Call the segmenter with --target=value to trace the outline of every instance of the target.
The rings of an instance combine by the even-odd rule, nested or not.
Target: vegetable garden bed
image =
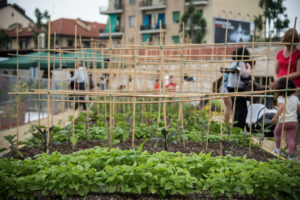
[[[191,153],[198,153],[202,152],[207,153],[211,153],[211,156],[219,156],[220,152],[219,151],[220,144],[216,142],[212,143],[209,143],[207,150],[205,145],[207,144],[198,142],[190,141],[185,141],[185,148],[182,143],[175,144],[170,142],[168,149],[169,152],[180,152],[188,154]],[[247,147],[240,146],[233,143],[223,143],[223,155],[242,156],[247,155],[248,158],[257,160],[258,161],[265,161],[276,158],[276,157],[258,147],[253,147],[250,155]],[[49,150],[50,153],[57,151],[63,154],[67,154],[81,150],[87,149],[95,146],[104,147],[108,147],[107,143],[96,140],[87,140],[83,141],[78,141],[78,142],[73,150],[71,142],[65,142],[61,144],[54,144],[50,145]],[[148,140],[143,146],[143,150],[153,153],[159,152],[164,150],[163,145],[157,145],[157,141]],[[35,155],[43,153],[44,149],[41,147],[24,147],[20,150],[24,156],[24,158],[29,157],[34,157]],[[131,149],[131,140],[126,140],[112,146],[125,150]],[[136,140],[136,150],[143,140],[139,139],[141,140]],[[11,153],[6,155],[6,157],[10,157],[13,155]],[[20,158],[20,156],[16,154],[16,158]]]
[[[17,160],[0,159],[1,172],[0,195],[2,199],[25,198],[23,199],[43,196],[47,199],[56,199],[58,195],[64,198],[68,196],[76,195],[85,196],[90,192],[112,193],[112,195],[102,194],[87,196],[91,199],[114,196],[118,195],[125,199],[133,193],[132,198],[140,194],[146,195],[155,194],[148,199],[157,199],[166,197],[184,199],[195,199],[194,194],[198,194],[200,198],[204,197],[224,199],[224,195],[230,198],[263,199],[300,199],[300,164],[293,161],[284,161],[276,159],[265,162],[261,162],[251,159],[230,156],[218,157],[212,157],[208,154],[191,154],[173,153],[164,151],[153,154],[145,152],[130,150],[110,149],[95,147],[90,149],[65,155],[56,152],[49,155],[45,154],[37,155],[34,160],[28,158],[23,161]],[[171,195],[185,195],[180,197]],[[119,194],[124,192],[125,196]]]
[[[103,114],[92,112],[89,118],[82,112],[74,122],[74,133],[72,123],[65,127],[55,126],[51,128],[50,137],[49,154],[45,154],[46,134],[45,127],[32,126],[28,131],[33,137],[23,142],[26,146],[16,151],[14,137],[10,136],[12,151],[0,160],[0,199],[57,199],[61,198],[76,199],[177,199],[299,199],[300,191],[300,164],[290,160],[283,161],[278,159],[261,149],[257,145],[251,144],[251,151],[249,155],[249,144],[251,140],[251,135],[241,129],[229,127],[217,121],[210,121],[209,134],[207,134],[208,126],[208,117],[203,111],[193,111],[193,115],[184,117],[184,130],[180,125],[177,115],[171,115],[168,119],[167,131],[165,125],[156,119],[157,113],[145,112],[136,119],[140,122],[135,124],[135,150],[132,149],[130,113],[121,113],[114,118],[113,127],[108,126],[109,119]],[[112,131],[112,148],[109,148],[110,130]],[[222,146],[223,157],[219,157],[220,153],[220,142]],[[222,127],[223,135],[219,134]],[[7,159],[11,157],[22,159]],[[189,114],[188,109],[184,112]]]

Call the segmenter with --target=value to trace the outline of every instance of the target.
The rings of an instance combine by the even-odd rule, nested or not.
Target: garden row
[[[209,142],[217,142],[221,141],[226,142],[233,141],[238,144],[244,146],[248,146],[250,139],[249,133],[242,131],[242,129],[234,127],[232,129],[227,125],[223,123],[223,136],[220,137],[221,122],[213,121],[210,122],[210,127],[208,133],[208,115],[203,111],[198,111],[194,110],[193,114],[184,118],[184,129],[182,129],[180,120],[178,119],[177,115],[169,115],[167,129],[164,133],[165,126],[163,120],[157,121],[158,112],[144,112],[142,121],[137,120],[135,127],[135,139],[154,139],[162,141],[168,140],[168,142],[178,142],[184,140],[199,142],[204,142],[208,139]],[[87,121],[86,113],[81,112],[75,120],[73,136],[73,128],[72,124],[62,127],[57,125],[51,128],[50,139],[51,143],[56,144],[69,141],[76,145],[77,142],[81,140],[95,140],[106,141],[108,144],[110,129],[109,124],[106,116],[102,113],[96,113],[92,111]],[[131,121],[132,113],[120,113],[113,119],[114,125],[112,128],[112,140],[114,145],[121,141],[125,141],[131,138],[133,126]],[[38,147],[44,144],[45,146],[45,139],[46,127],[42,126],[38,127],[34,125],[28,131],[32,136],[29,140],[25,141],[26,146],[33,147]],[[87,125],[89,125],[89,131],[87,131]]]
[[[37,155],[34,159],[16,160],[0,159],[0,199],[10,199],[14,198],[23,199],[33,198],[36,194],[44,196],[56,194],[64,198],[71,195],[77,195],[84,196],[91,192],[113,193],[158,194],[162,196],[179,194],[184,195],[207,191],[214,196],[224,194],[230,198],[234,194],[244,197],[252,197],[264,199],[300,199],[300,164],[293,161],[271,160],[267,162],[260,162],[251,159],[227,156],[223,157],[212,157],[208,154],[193,154],[171,153],[163,151],[152,155],[142,149],[142,144],[137,151],[131,150],[110,149],[95,147],[84,151],[80,151],[67,155],[63,155],[57,152],[50,155],[44,154]]]

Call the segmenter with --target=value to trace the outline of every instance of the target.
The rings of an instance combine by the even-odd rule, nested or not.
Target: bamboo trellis
[[[29,57],[25,55],[19,55],[18,48],[16,53],[17,59],[17,73],[16,92],[10,92],[9,95],[16,95],[17,101],[17,114],[19,110],[19,95],[37,95],[37,102],[47,102],[47,129],[50,133],[50,126],[53,122],[53,112],[54,102],[65,103],[73,102],[73,111],[75,115],[75,103],[95,104],[104,105],[104,107],[98,108],[98,112],[104,111],[106,121],[107,111],[106,105],[109,105],[109,145],[112,146],[114,119],[122,103],[123,112],[129,109],[133,109],[132,124],[132,147],[135,147],[135,128],[137,109],[137,105],[158,104],[158,126],[161,119],[161,110],[163,114],[164,129],[167,129],[167,117],[166,104],[179,103],[178,116],[180,123],[180,129],[184,132],[183,116],[183,103],[208,101],[209,109],[209,118],[206,139],[206,149],[208,145],[208,139],[212,114],[212,100],[222,100],[227,97],[232,97],[234,106],[236,97],[250,97],[251,112],[250,117],[250,136],[252,132],[252,113],[253,97],[267,98],[269,92],[287,91],[289,89],[281,90],[267,88],[270,62],[275,61],[275,56],[269,57],[271,47],[291,44],[279,42],[255,42],[253,37],[251,42],[227,43],[228,19],[226,28],[225,43],[221,44],[192,44],[184,40],[186,36],[182,32],[180,44],[172,45],[165,45],[163,41],[164,36],[160,23],[159,38],[159,45],[139,44],[140,40],[137,27],[133,45],[125,46],[123,41],[126,36],[122,35],[122,46],[113,45],[109,18],[109,38],[107,47],[97,47],[102,41],[91,39],[91,48],[83,48],[81,36],[77,34],[77,26],[74,27],[75,37],[75,48],[69,49],[51,48],[50,42],[51,25],[48,21],[48,49],[36,49],[38,56],[31,56],[31,60],[37,60],[39,77],[38,88],[28,92],[22,92],[18,90],[19,63],[18,58],[22,56]],[[267,79],[264,90],[254,92],[253,81],[251,87],[251,91],[241,92],[224,93],[224,70],[232,61],[232,56],[230,50],[239,47],[249,47],[254,53],[257,46],[267,46],[268,58],[261,54],[255,54],[251,55],[252,66],[257,62],[266,62],[266,73],[262,75]],[[53,62],[53,70],[60,71],[76,71],[76,68],[61,69],[54,64],[59,60],[60,64],[67,61],[81,61],[87,65],[87,72],[92,74],[95,88],[91,91],[86,84],[85,90],[68,89],[58,90],[50,83],[51,60]],[[48,75],[48,89],[40,89],[40,61],[47,61]],[[178,90],[170,91],[166,88],[165,76],[173,76],[178,83]],[[212,92],[212,84],[217,77],[222,76],[222,90],[219,94]],[[97,87],[99,78],[107,74],[108,89],[102,90],[103,82]],[[187,83],[184,79],[185,74],[193,75],[193,83]],[[74,52],[75,58],[70,58],[55,55]],[[196,55],[192,51],[202,52],[204,48],[212,50],[208,53]],[[159,91],[153,90],[154,82],[159,78]],[[220,120],[220,138],[223,134],[223,121]],[[48,51],[48,56],[40,56],[40,51]],[[85,100],[76,100],[75,96],[85,96]],[[49,146],[50,134],[47,134],[47,149]],[[220,143],[220,155],[222,155],[223,149],[222,143]],[[88,107],[86,118],[87,122],[89,118],[89,109]],[[73,126],[72,135],[74,136],[74,117],[72,121]],[[88,139],[90,137],[88,122],[87,124]],[[225,118],[223,109],[221,109],[221,117]],[[251,154],[251,138],[248,149]],[[47,95],[47,99],[41,99],[42,95]],[[17,124],[17,136],[19,133],[19,124]],[[54,95],[62,97],[54,100]],[[38,124],[40,124],[40,114],[38,114]],[[250,74],[254,76],[255,67]],[[66,98],[73,94],[73,99]],[[84,50],[92,50],[92,52],[84,52]],[[141,111],[146,111],[143,105]],[[217,49],[224,49],[218,53]],[[289,70],[291,64],[291,60],[289,60]],[[222,66],[223,73],[219,72]],[[127,80],[124,89],[123,84]],[[266,119],[263,118],[263,126]],[[18,40],[18,29],[17,31],[17,42]],[[126,108],[125,104],[131,107]],[[49,55],[54,52],[54,56]],[[97,68],[98,63],[101,67]]]

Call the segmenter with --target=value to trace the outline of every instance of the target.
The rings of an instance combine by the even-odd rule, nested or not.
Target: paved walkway
[[[53,118],[53,124],[57,125],[60,124],[63,126],[68,124],[69,122],[70,124],[69,117],[69,116],[73,116],[74,113],[73,110],[68,110],[64,112],[56,115]],[[0,132],[0,149],[3,148],[7,148],[9,147],[9,143],[5,140],[4,136],[16,134],[17,132],[17,127],[15,127],[13,128],[1,131]],[[37,121],[33,121],[35,122],[31,122],[24,125],[19,126],[19,141],[23,141],[27,138],[31,136],[30,134],[26,134],[25,136],[25,132],[29,129],[31,125],[36,124],[37,124]],[[46,126],[47,124],[47,118],[45,118],[40,120],[40,124]],[[75,113],[75,117],[77,116],[79,112],[77,110]],[[51,123],[51,118],[50,121]]]

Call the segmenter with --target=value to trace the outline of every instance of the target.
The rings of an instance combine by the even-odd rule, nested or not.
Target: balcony
[[[142,1],[139,5],[139,10],[149,10],[164,9],[166,8],[166,1],[164,0],[155,1],[149,0],[146,0]]]
[[[121,39],[123,34],[124,29],[122,28],[124,27],[116,27],[116,30],[112,32],[111,31],[111,35],[112,39]],[[104,32],[100,33],[100,39],[108,39],[109,37],[109,32]]]
[[[113,14],[122,13],[123,11],[123,5],[121,4],[114,4],[113,7],[100,7],[99,10],[100,14],[106,15],[109,14]]]
[[[159,25],[155,24],[151,24],[147,25],[141,25],[140,28],[140,32],[141,34],[150,33],[159,33],[160,31]],[[161,29],[162,27],[162,32],[166,32],[166,25],[164,24],[162,24]]]
[[[185,5],[190,5],[188,4],[193,3],[195,5],[207,5],[208,4],[208,0],[185,0]]]

